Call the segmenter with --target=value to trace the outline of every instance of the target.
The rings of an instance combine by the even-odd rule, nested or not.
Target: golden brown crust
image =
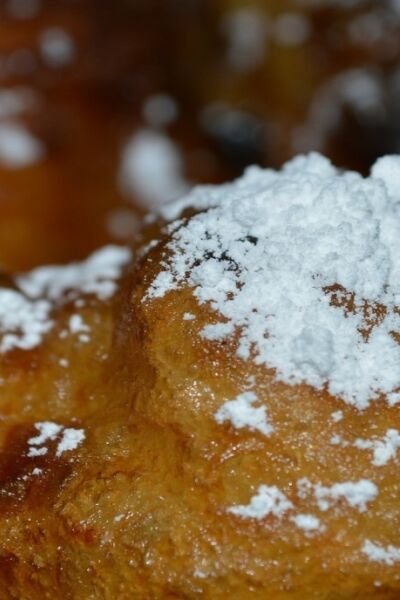
[[[305,385],[290,386],[276,381],[272,371],[236,357],[236,338],[228,342],[207,341],[199,335],[204,325],[216,321],[216,314],[205,305],[199,306],[188,287],[172,291],[162,298],[145,299],[146,291],[160,269],[168,236],[155,226],[144,236],[143,245],[155,238],[160,243],[136,262],[114,298],[104,302],[81,293],[85,305],[64,301],[52,309],[53,326],[38,348],[3,353],[0,362],[0,600],[99,600],[246,599],[297,600],[399,600],[400,584],[396,564],[368,560],[362,549],[365,540],[378,540],[382,548],[398,547],[399,509],[398,461],[392,460],[379,467],[371,463],[371,451],[354,447],[355,439],[383,439],[389,427],[400,430],[398,409],[378,400],[361,412],[328,394]],[[118,91],[121,80],[130,81],[131,70],[152,64],[154,79],[139,87],[141,98],[164,85],[164,75],[154,66],[166,45],[163,27],[155,33],[146,17],[135,46],[120,44],[140,52],[126,68],[120,56],[119,33],[131,34],[118,19],[107,69],[90,64],[77,73],[52,74],[44,67],[38,75],[43,102],[39,115],[27,116],[30,127],[49,145],[49,161],[18,174],[0,169],[2,262],[17,269],[45,261],[71,259],[108,240],[104,219],[111,209],[127,204],[115,189],[117,154],[132,125],[132,107],[136,128],[140,106],[103,100],[99,90]],[[305,49],[275,49],[266,72],[222,79],[223,60],[215,73],[214,53],[204,48],[215,34],[207,22],[168,28],[168,39],[176,40],[176,55],[187,56],[183,48],[196,47],[200,58],[208,56],[211,64],[199,65],[185,80],[185,112],[174,132],[188,150],[187,162],[197,180],[199,147],[209,152],[206,174],[221,177],[227,167],[187,118],[217,97],[236,106],[254,90],[248,103],[259,110],[260,81],[275,81],[281,95],[271,99],[271,85],[264,86],[269,105],[261,115],[280,124],[279,139],[272,139],[269,161],[278,162],[292,152],[289,133],[304,121],[315,88],[342,67],[349,68],[365,60],[348,52],[327,63],[323,74],[319,58],[310,66],[310,47],[318,46],[318,29]],[[267,408],[275,429],[272,436],[216,422],[215,415],[223,403],[250,389]],[[329,487],[343,481],[373,480],[380,491],[364,512],[340,497],[326,512],[311,494],[299,496],[298,483],[303,479]],[[228,509],[248,504],[261,485],[277,486],[292,505],[282,517],[242,518]],[[58,456],[59,436],[47,442],[45,455],[28,455],[41,421],[86,432],[84,442]],[[61,11],[58,22],[69,26],[83,48],[88,33],[105,24],[90,23],[91,13],[83,11],[69,20]],[[35,39],[43,21],[15,25],[15,40],[0,35],[2,52]],[[348,164],[364,167],[371,157],[362,158],[341,140],[332,142],[331,154]],[[79,315],[91,332],[89,342],[67,332],[72,315]],[[309,515],[319,519],[321,527],[308,532],[295,524],[294,516]],[[298,113],[299,91],[303,94],[302,115]],[[82,178],[82,164],[89,165],[88,178]],[[13,279],[4,275],[1,285],[13,285]],[[332,444],[333,436],[340,436],[346,444]],[[336,422],[331,415],[340,410],[343,418]],[[7,86],[21,83],[20,79],[9,79]],[[219,80],[217,93],[210,79]],[[232,8],[228,1],[220,9]],[[185,312],[196,318],[185,320]]]
[[[367,560],[360,550],[365,539],[378,539],[386,545],[396,544],[399,517],[398,504],[397,464],[394,460],[379,468],[372,466],[369,452],[330,444],[332,434],[349,440],[384,434],[388,427],[398,427],[398,409],[378,401],[362,412],[306,385],[293,387],[275,381],[272,372],[236,358],[234,344],[206,341],[198,333],[214,317],[208,309],[197,304],[189,288],[170,292],[164,298],[144,301],[145,291],[160,267],[161,245],[146,255],[132,271],[115,300],[104,303],[94,300],[80,312],[96,333],[87,345],[57,335],[71,311],[68,305],[58,310],[55,327],[38,350],[15,352],[5,357],[4,377],[9,400],[4,403],[5,418],[1,421],[2,453],[0,465],[1,599],[77,598],[132,599],[252,598],[281,600],[330,599],[396,600],[400,592],[396,567]],[[295,483],[304,477],[330,485],[338,481],[373,479],[382,491],[362,513],[341,498],[329,512],[320,510],[311,496],[299,498]],[[224,401],[249,388],[250,380],[277,429],[272,436],[217,423],[213,416]],[[85,428],[86,440],[73,451],[56,457],[56,442],[50,442],[47,456],[26,457],[28,442],[39,419]],[[228,512],[229,506],[246,505],[260,484],[276,485],[294,506],[281,518],[245,519]],[[295,526],[292,516],[311,513],[320,518],[324,528],[310,534]],[[72,361],[62,376],[56,360],[61,353]],[[20,393],[23,385],[31,406],[24,411]],[[330,415],[340,409],[343,413],[342,421],[334,423]],[[35,372],[19,382],[18,369]],[[106,361],[97,360],[100,350],[111,353]],[[40,475],[32,475],[34,467],[42,470]],[[188,311],[195,319],[183,320]]]

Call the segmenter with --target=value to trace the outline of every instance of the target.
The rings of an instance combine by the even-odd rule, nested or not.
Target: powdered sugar
[[[241,517],[246,518],[262,519],[269,515],[272,515],[279,518],[282,517],[285,512],[293,508],[293,504],[288,499],[276,486],[260,485],[257,492],[251,499],[249,505],[240,505],[231,507],[226,510],[228,512]]]
[[[55,302],[60,302],[66,294],[68,299],[76,298],[80,294],[94,294],[101,300],[106,300],[114,294],[117,286],[116,282],[124,266],[131,259],[131,253],[129,249],[109,246],[98,251],[85,261],[61,267],[42,267],[17,278],[17,282],[21,291],[5,288],[0,288],[0,332],[2,336],[0,340],[0,352],[4,353],[16,348],[26,350],[38,347],[46,333],[50,331],[53,325],[51,315]],[[80,317],[76,315],[70,324],[75,331],[79,323],[81,332],[83,327],[87,330]]]
[[[221,323],[206,325],[203,329],[201,333],[202,337],[209,340],[220,340],[225,338],[230,335],[234,332],[234,325],[230,322],[225,323]]]
[[[83,429],[66,428],[56,423],[46,421],[36,423],[35,426],[38,431],[38,435],[30,438],[27,442],[30,447],[28,451],[28,457],[45,456],[48,452],[48,448],[45,443],[59,439],[56,449],[56,457],[60,457],[65,452],[75,450],[85,439],[85,433]]]
[[[196,317],[193,313],[187,312],[186,311],[183,315],[183,320],[186,321],[191,321],[196,319]]]
[[[52,322],[49,317],[51,306],[47,300],[39,300],[31,301],[15,290],[7,289],[0,289],[0,329],[3,333],[0,343],[0,352],[3,353],[15,348],[27,350],[39,345],[43,337],[51,328]]]
[[[62,426],[52,422],[39,422],[34,425],[39,432],[38,435],[28,439],[28,445],[39,446],[43,444],[49,440],[54,440],[60,432],[62,430]]]
[[[312,515],[308,514],[299,514],[292,517],[292,521],[296,524],[295,525],[306,532],[311,532],[322,529],[320,519]]]
[[[57,444],[56,455],[57,457],[61,456],[64,452],[71,451],[77,448],[85,439],[85,433],[83,429],[65,428],[62,433],[62,437],[58,445]]]
[[[400,330],[400,316],[395,308],[400,298],[400,238],[398,234],[400,224],[399,195],[395,184],[397,163],[391,156],[379,160],[366,180],[355,172],[339,172],[323,157],[315,153],[308,156],[300,156],[287,163],[280,172],[255,167],[248,169],[242,178],[230,184],[199,187],[185,198],[159,211],[166,218],[176,218],[184,208],[191,206],[203,211],[176,229],[168,246],[172,256],[168,266],[154,279],[146,298],[155,298],[184,285],[190,285],[199,303],[208,303],[223,319],[222,323],[206,327],[202,334],[209,339],[217,340],[240,329],[239,357],[275,368],[277,378],[291,384],[305,382],[319,389],[326,386],[331,393],[362,409],[373,399],[385,395],[390,403],[397,402],[400,385],[400,347],[392,334]],[[377,305],[386,306],[380,316]],[[370,307],[368,315],[364,302]]]
[[[215,420],[221,424],[228,421],[237,429],[247,428],[253,431],[258,431],[267,436],[274,430],[268,421],[267,412],[265,406],[254,407],[253,404],[259,400],[253,392],[245,392],[238,395],[235,400],[225,402],[215,414]]]
[[[400,561],[400,548],[391,545],[384,547],[369,540],[366,540],[363,546],[361,551],[368,556],[369,559],[373,562],[377,562],[385,564],[391,566],[396,562]]]
[[[346,482],[333,484],[332,486],[323,486],[319,484],[314,486],[314,493],[320,510],[325,511],[331,506],[332,502],[342,499],[346,500],[351,507],[356,508],[361,512],[365,512],[367,503],[375,499],[378,493],[378,489],[375,484],[368,480],[363,479],[357,482]]]
[[[72,334],[76,333],[89,332],[90,330],[89,326],[85,324],[80,314],[75,314],[70,316],[69,323],[69,328]]]
[[[40,267],[23,276],[17,278],[18,283],[23,292],[31,298],[37,298],[44,295],[52,300],[57,300],[65,293],[69,291],[95,295],[101,300],[105,300],[111,297],[116,290],[116,280],[120,276],[123,266],[128,263],[132,255],[128,248],[113,246],[107,246],[95,252],[85,261],[62,266],[54,266]]]
[[[343,418],[343,412],[340,410],[336,411],[335,411],[331,414],[331,418],[334,423],[336,423],[342,420]]]
[[[388,429],[383,440],[376,439],[370,440],[357,439],[354,445],[358,448],[363,449],[373,449],[373,459],[372,461],[375,466],[382,466],[387,464],[389,460],[395,458],[397,450],[400,446],[400,432],[395,429]]]

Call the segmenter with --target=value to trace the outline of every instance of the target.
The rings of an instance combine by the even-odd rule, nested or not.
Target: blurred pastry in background
[[[336,164],[366,172],[379,154],[396,152],[399,147],[399,105],[400,11],[397,1],[289,0],[285,2],[216,0],[144,2],[138,0],[94,1],[7,0],[1,4],[0,41],[0,250],[2,267],[12,270],[29,268],[38,264],[79,259],[106,242],[126,243],[136,233],[143,213],[185,193],[194,183],[220,182],[240,174],[248,164],[277,166],[298,152],[320,150],[333,159]]]

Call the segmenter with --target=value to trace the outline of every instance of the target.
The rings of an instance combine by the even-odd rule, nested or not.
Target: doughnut
[[[278,171],[253,166],[231,183],[195,187],[189,194],[150,213],[131,249],[109,245],[79,264],[42,268],[5,279],[0,290],[1,399],[0,404],[0,598],[9,600],[53,598],[152,599],[220,599],[322,600],[331,599],[396,600],[400,595],[400,514],[398,472],[400,442],[399,251],[399,157],[387,155],[374,164],[368,177],[336,168],[326,157],[313,153],[295,157]]]

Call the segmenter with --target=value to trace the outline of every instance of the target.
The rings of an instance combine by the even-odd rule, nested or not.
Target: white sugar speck
[[[258,489],[257,494],[252,497],[248,505],[240,505],[231,507],[227,509],[228,512],[241,517],[246,518],[262,519],[268,515],[272,515],[279,518],[283,516],[285,512],[293,508],[292,504],[284,494],[275,486],[261,485]]]
[[[343,413],[341,410],[337,410],[339,411],[336,411],[331,414],[331,418],[334,423],[341,421],[343,418]]]
[[[319,484],[314,486],[314,493],[320,510],[325,511],[331,506],[332,501],[337,501],[343,498],[352,508],[356,508],[361,512],[365,512],[367,503],[373,501],[378,494],[378,489],[375,484],[368,480],[363,479],[357,482],[349,482],[337,483],[331,486],[323,486]]]
[[[205,339],[212,341],[220,340],[224,339],[228,336],[233,333],[234,328],[233,323],[229,322],[227,323],[219,323],[206,325],[201,332],[201,336]]]
[[[183,315],[183,319],[184,321],[188,321],[195,320],[196,318],[196,317],[193,313],[187,312],[186,311]]]
[[[345,444],[342,437],[340,435],[334,434],[330,439],[330,443],[333,445],[343,445]]]
[[[49,440],[54,440],[63,428],[62,426],[55,423],[45,421],[47,422],[39,422],[35,424],[35,428],[39,431],[38,435],[28,439],[28,445],[39,446],[44,444]]]
[[[384,547],[369,540],[366,540],[361,550],[372,562],[376,562],[383,563],[389,566],[391,566],[396,562],[400,561],[400,548],[390,545]]]
[[[308,514],[300,514],[293,516],[291,520],[294,522],[296,526],[305,531],[308,532],[319,530],[321,529],[321,524],[320,519],[312,515]]]
[[[215,414],[215,420],[221,424],[228,421],[237,429],[247,428],[253,431],[258,431],[267,436],[271,434],[274,429],[268,421],[267,410],[265,406],[254,407],[253,404],[258,401],[258,397],[252,392],[248,391],[238,395],[235,399],[224,403]]]
[[[193,572],[194,577],[198,578],[199,579],[203,579],[207,578],[207,574],[199,569],[195,569],[194,574]]]
[[[35,447],[31,447],[28,451],[27,455],[28,457],[32,457],[43,456],[47,454],[48,450],[46,447],[41,447],[39,448]]]
[[[29,438],[27,442],[30,447],[28,451],[28,457],[45,456],[48,452],[46,445],[49,441],[54,441],[58,439],[56,450],[56,457],[60,457],[64,452],[76,449],[85,439],[85,433],[83,429],[66,428],[62,425],[52,422],[47,421],[35,423],[35,427],[40,433],[36,436]]]
[[[57,457],[61,456],[64,452],[71,451],[77,448],[85,439],[85,433],[83,429],[65,428],[62,432],[62,436],[61,441],[57,444],[56,455]]]
[[[400,433],[395,429],[388,429],[385,436],[382,440],[377,439],[369,440],[358,439],[355,441],[354,446],[360,449],[372,449],[373,453],[373,458],[372,463],[376,466],[383,466],[387,464],[389,460],[395,458],[397,450],[400,446]]]
[[[70,316],[69,323],[69,328],[72,334],[77,333],[90,331],[90,330],[89,326],[85,324],[82,317],[78,314],[75,314]]]
[[[119,522],[123,519],[125,518],[125,514],[119,514],[115,516],[114,519],[115,522]]]

